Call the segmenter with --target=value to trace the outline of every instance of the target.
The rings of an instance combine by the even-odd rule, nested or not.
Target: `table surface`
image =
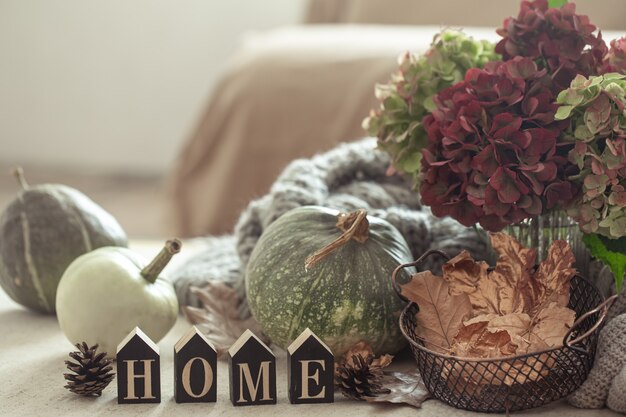
[[[54,316],[38,314],[27,310],[10,300],[4,292],[0,291],[0,416],[73,416],[98,415],[131,416],[139,415],[164,416],[178,415],[185,416],[291,416],[296,414],[303,417],[310,416],[336,415],[345,417],[369,415],[374,416],[478,416],[482,414],[451,408],[436,400],[427,400],[420,409],[399,405],[375,405],[346,399],[337,393],[333,404],[289,405],[287,394],[286,353],[277,349],[277,388],[278,404],[261,406],[233,407],[229,399],[228,373],[226,361],[219,361],[217,372],[217,403],[176,404],[173,398],[173,345],[191,326],[181,315],[174,327],[163,340],[158,343],[161,351],[161,362],[162,400],[160,404],[117,405],[116,380],[104,390],[100,398],[86,398],[75,395],[63,388],[64,384],[63,373],[67,371],[63,362],[73,347],[62,333]],[[561,401],[544,407],[514,414],[521,416],[616,416],[620,415],[607,410],[578,410]],[[159,251],[160,242],[134,242],[133,248],[149,257]],[[179,257],[173,266],[181,263],[202,245],[192,243]]]

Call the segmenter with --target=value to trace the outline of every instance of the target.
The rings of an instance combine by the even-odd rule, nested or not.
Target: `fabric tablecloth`
[[[99,415],[126,416],[256,416],[315,416],[418,416],[422,417],[457,416],[480,416],[481,414],[451,408],[436,400],[427,400],[420,409],[399,405],[376,405],[349,400],[337,393],[333,404],[311,404],[291,405],[288,400],[287,389],[286,352],[274,348],[277,358],[277,393],[278,401],[277,405],[235,407],[230,403],[227,362],[219,360],[217,372],[217,403],[176,404],[173,397],[173,345],[191,326],[181,315],[174,327],[158,345],[161,353],[161,384],[162,399],[160,404],[118,405],[116,379],[105,389],[101,397],[91,398],[80,397],[63,388],[65,382],[62,374],[67,371],[64,363],[73,347],[60,330],[55,316],[43,315],[29,311],[10,300],[4,292],[0,291],[0,416],[76,416]],[[571,417],[620,416],[608,410],[578,410],[561,401],[544,407],[514,414],[521,416],[566,416]],[[160,248],[161,242],[135,242],[132,246],[149,257],[154,256]],[[192,244],[183,246],[183,252],[171,266],[184,261],[199,246]],[[414,366],[408,358],[395,366]]]

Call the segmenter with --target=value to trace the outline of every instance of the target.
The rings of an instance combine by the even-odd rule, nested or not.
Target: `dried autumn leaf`
[[[454,355],[463,357],[482,358],[495,358],[513,356],[519,353],[520,344],[524,347],[528,344],[522,342],[529,332],[531,324],[531,318],[525,313],[513,313],[503,316],[493,314],[479,315],[465,322],[459,332],[451,349]]]
[[[489,321],[488,328],[489,331],[498,331],[502,330],[507,331],[512,338],[515,336],[522,336],[528,333],[531,326],[532,320],[528,314],[524,313],[512,313],[501,316],[496,316]]]
[[[477,313],[493,313],[503,315],[514,313],[522,313],[528,310],[530,304],[521,289],[511,282],[508,277],[496,268],[489,275],[489,279],[482,282],[479,287],[479,293],[483,300],[482,304],[483,308],[477,309]],[[532,290],[530,289],[526,292],[530,293]]]
[[[569,301],[570,281],[575,272],[572,266],[574,258],[570,248],[565,242],[557,241],[550,247],[547,259],[535,269],[536,251],[522,247],[514,238],[502,233],[491,234],[493,248],[501,254],[495,267],[491,271],[484,262],[475,262],[468,253],[461,253],[443,266],[443,278],[448,287],[449,305],[458,303],[451,298],[466,296],[471,305],[470,315],[463,309],[466,319],[462,320],[454,337],[446,352],[447,340],[437,323],[448,323],[450,309],[444,307],[439,291],[445,288],[436,277],[428,272],[415,275],[410,288],[402,288],[402,293],[409,298],[416,301],[420,308],[416,317],[419,335],[424,338],[425,346],[443,353],[448,353],[458,357],[493,360],[472,364],[460,361],[441,371],[451,389],[461,396],[478,392],[486,385],[513,385],[541,379],[548,375],[555,361],[551,355],[544,353],[520,359],[516,356],[547,350],[561,345],[563,338],[574,322],[576,312],[566,307]],[[437,315],[446,313],[443,319]]]
[[[487,278],[487,272],[489,265],[485,262],[476,262],[468,251],[464,250],[442,266],[443,276],[444,280],[449,284],[449,292],[453,295],[458,295],[464,293],[470,295],[478,289],[479,282]]]
[[[442,353],[446,353],[463,322],[471,315],[472,308],[467,294],[450,295],[449,286],[446,281],[434,275],[429,271],[424,271],[413,275],[411,280],[407,284],[401,285],[401,294],[419,306],[419,312],[416,317],[419,336],[423,338],[424,344],[428,349]]]
[[[382,381],[383,388],[389,389],[390,393],[378,395],[374,397],[363,397],[367,402],[378,402],[401,403],[407,404],[419,408],[424,401],[430,397],[430,395],[418,371],[410,372],[385,372]]]
[[[497,314],[520,313],[525,312],[532,301],[533,290],[531,284],[531,274],[536,257],[536,250],[523,248],[515,239],[505,233],[494,233],[490,235],[493,249],[500,253],[496,266],[492,271],[488,271],[489,266],[484,262],[475,262],[467,252],[463,252],[448,262],[443,266],[444,278],[449,284],[451,294],[467,293],[475,314]]]
[[[370,355],[374,358],[371,364],[371,367],[384,368],[390,365],[393,359],[393,355],[384,354],[377,358],[374,357],[373,351],[370,345],[367,341],[359,341],[349,348],[347,352],[343,355],[341,359],[335,362],[335,364],[340,363],[350,363],[354,366],[358,365],[354,362],[354,358],[359,355],[364,358],[368,358]]]
[[[380,358],[375,358],[373,362],[374,365],[379,367],[384,368],[390,365],[392,361],[394,356],[388,354],[384,354],[379,357]]]
[[[567,242],[560,240],[555,240],[549,248],[546,259],[541,263],[535,273],[533,281],[534,299],[535,308],[539,308],[555,301],[558,306],[567,307],[569,303],[570,287],[571,278],[575,275],[576,271],[572,266],[575,262],[575,258],[572,250]]]
[[[237,291],[225,283],[218,281],[209,281],[204,288],[191,287],[191,291],[202,304],[203,308],[187,306],[182,309],[188,321],[197,326],[200,331],[215,345],[218,356],[222,356],[247,328],[249,329],[261,338],[265,343],[269,343],[269,339],[264,335],[259,324],[252,316],[242,320],[239,313],[239,307],[243,301]]]
[[[358,367],[359,365],[356,361],[359,356],[364,359],[372,357],[372,362],[368,365],[374,369],[381,370],[390,365],[393,359],[393,355],[384,354],[377,358],[374,357],[373,351],[370,345],[367,341],[360,341],[351,346],[341,358],[337,358],[334,362],[334,370],[335,376],[338,376],[338,369],[340,365],[345,364],[352,367]]]
[[[576,271],[572,268],[574,258],[571,249],[565,241],[555,241],[549,250],[547,259],[542,262],[537,271],[533,274],[536,250],[523,248],[513,237],[503,233],[495,233],[490,235],[492,246],[499,254],[498,262],[492,271],[488,271],[488,266],[483,262],[475,262],[468,253],[462,253],[444,265],[444,279],[449,283],[451,295],[466,293],[471,301],[474,315],[492,313],[502,315],[513,313],[526,313],[533,316],[544,302],[558,301],[559,305],[566,306],[569,299],[569,282]]]
[[[567,307],[561,307],[555,301],[545,308],[541,309],[537,315],[536,322],[530,334],[531,347],[533,343],[543,342],[549,348],[562,346],[564,337],[572,326],[575,320],[575,312]],[[531,348],[537,351],[539,346],[535,346]]]
[[[490,314],[477,317],[464,323],[454,340],[454,344],[451,346],[450,351],[455,356],[467,358],[488,358],[508,356],[515,352],[516,347],[511,344],[511,335],[505,330],[494,329],[490,331],[489,326],[491,321],[499,316]]]
[[[488,323],[487,321],[479,321],[471,323],[467,322],[460,328],[452,346],[450,347],[449,352],[450,354],[461,357],[474,357],[478,354],[473,351],[473,347],[477,345],[480,338],[486,330]]]
[[[487,300],[498,300],[494,305],[497,313],[503,315],[511,313],[519,313],[528,312],[529,307],[533,302],[532,271],[535,265],[537,253],[535,249],[526,249],[512,237],[504,233],[493,233],[490,235],[492,247],[500,254],[494,270],[489,273],[489,279],[480,285],[479,289]]]
[[[499,256],[496,267],[500,269],[502,273],[508,276],[512,283],[527,283],[530,281],[531,271],[536,262],[537,250],[530,248],[525,248],[513,237],[505,233],[500,232],[498,233],[491,233],[490,236],[492,247],[498,252]]]

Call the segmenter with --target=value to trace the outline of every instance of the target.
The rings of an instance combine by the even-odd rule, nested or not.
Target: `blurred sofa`
[[[416,53],[424,51],[436,33],[444,26],[462,27],[476,38],[498,40],[495,30],[505,17],[517,14],[519,0],[428,1],[402,0],[310,0],[304,24],[282,27],[248,36],[233,56],[219,84],[215,89],[195,132],[184,146],[168,185],[173,232],[182,236],[228,233],[249,201],[264,194],[281,171],[291,160],[329,149],[340,142],[354,140],[365,135],[360,123],[377,104],[374,94],[375,83],[386,82],[397,67],[397,57],[406,50]],[[618,31],[604,33],[607,39],[626,34],[626,0],[579,0],[577,4],[578,12],[588,14],[598,27]]]

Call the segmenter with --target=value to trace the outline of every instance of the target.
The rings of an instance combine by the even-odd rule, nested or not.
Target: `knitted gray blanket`
[[[387,153],[377,150],[375,139],[368,138],[354,143],[341,145],[328,152],[309,159],[296,160],[285,169],[266,196],[251,202],[240,218],[232,236],[207,238],[207,249],[172,274],[181,306],[198,306],[199,302],[191,287],[202,287],[210,281],[224,281],[239,289],[244,297],[244,272],[251,253],[263,230],[280,216],[293,208],[308,205],[319,205],[345,211],[363,208],[370,214],[385,219],[396,227],[406,239],[415,259],[430,248],[443,250],[452,257],[464,249],[469,250],[475,258],[485,259],[488,249],[485,236],[475,229],[467,228],[448,218],[443,219],[433,216],[428,208],[421,206],[417,193],[411,189],[411,183],[397,175],[387,175],[390,160]],[[433,258],[421,268],[438,270],[441,260]],[[244,302],[241,307],[241,318],[246,319],[249,313]]]

